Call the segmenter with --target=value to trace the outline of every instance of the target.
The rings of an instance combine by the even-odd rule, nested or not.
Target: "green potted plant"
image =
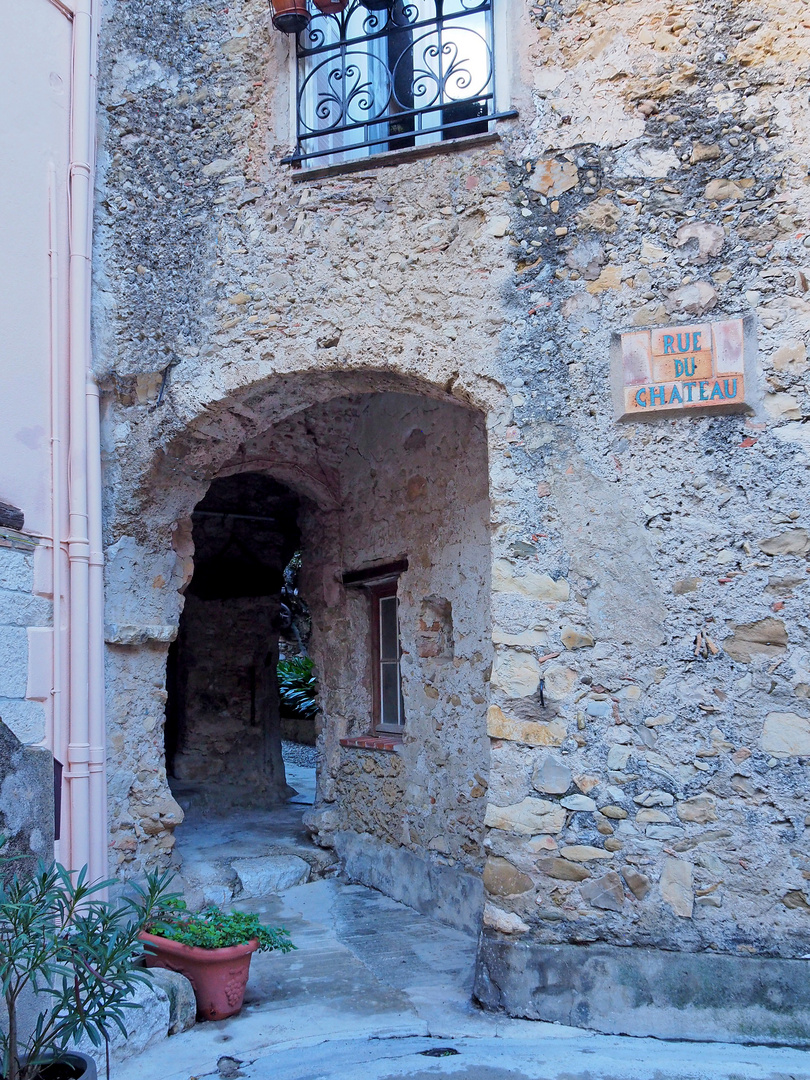
[[[210,906],[198,913],[188,912],[184,901],[171,897],[153,916],[140,936],[147,947],[146,967],[163,967],[183,974],[193,985],[197,1006],[197,1015],[199,1020],[221,1020],[239,1012],[242,1006],[252,954],[257,951],[280,951],[285,953],[294,948],[286,929],[263,926],[257,914],[236,912],[224,913],[215,906]]]
[[[138,965],[144,949],[138,935],[165,894],[168,876],[149,875],[146,888],[135,887],[135,894],[114,904],[97,896],[112,882],[88,883],[86,868],[74,876],[58,864],[40,865],[32,875],[15,875],[0,883],[0,988],[7,1013],[0,1034],[3,1080],[95,1080],[96,1068],[93,1059],[71,1048],[85,1034],[95,1047],[107,1043],[113,1027],[127,1036],[126,1010],[139,1007],[131,998],[138,982],[148,979]]]
[[[319,708],[317,698],[317,680],[312,659],[307,656],[297,656],[277,662],[277,680],[281,705],[293,715],[311,719],[317,714]]]

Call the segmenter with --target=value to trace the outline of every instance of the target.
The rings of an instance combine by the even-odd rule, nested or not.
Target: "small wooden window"
[[[404,726],[404,710],[400,666],[401,650],[398,613],[397,578],[371,585],[368,589],[371,602],[371,649],[372,671],[373,717],[375,731],[400,733]]]

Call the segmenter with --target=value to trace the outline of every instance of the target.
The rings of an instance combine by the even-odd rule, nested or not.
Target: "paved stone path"
[[[372,890],[325,876],[269,897],[237,900],[232,906],[259,912],[267,923],[286,926],[298,948],[290,955],[254,955],[244,1008],[239,1016],[219,1023],[206,1023],[157,1044],[114,1068],[113,1080],[355,1080],[640,1080],[810,1080],[810,1053],[788,1049],[681,1043],[596,1035],[557,1025],[511,1019],[482,1012],[470,1003],[476,940],[426,917]],[[290,803],[270,811],[249,811],[219,818],[210,813],[192,812],[178,838],[187,871],[216,884],[235,858],[261,859],[270,854],[295,854],[316,864],[327,854],[311,846],[300,820],[301,809],[313,800],[314,771],[288,762],[288,778],[299,794]]]
[[[603,1036],[555,1025],[509,1019],[481,1012],[469,1004],[475,941],[364,887],[323,879],[293,888],[280,896],[239,904],[287,927],[299,949],[291,954],[254,956],[245,1007],[239,1016],[220,1023],[206,1023],[161,1043],[116,1068],[114,1080],[188,1080],[205,1076],[262,1080],[430,1080],[446,1076],[464,1080],[810,1080],[810,1053],[788,1049],[681,1043]],[[446,1056],[424,1056],[426,1050],[455,1050]]]

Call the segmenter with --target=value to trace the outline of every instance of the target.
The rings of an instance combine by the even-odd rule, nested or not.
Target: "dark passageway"
[[[300,543],[297,522],[298,498],[290,489],[261,473],[244,473],[216,479],[193,512],[194,574],[187,591],[179,632],[168,657],[165,739],[167,770],[173,785],[204,804],[272,805],[288,795],[281,752],[281,733],[276,670],[283,617],[281,603],[284,569]]]

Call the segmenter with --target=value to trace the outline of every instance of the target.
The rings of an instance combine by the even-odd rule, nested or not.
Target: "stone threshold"
[[[402,745],[402,739],[397,736],[355,736],[340,738],[340,746],[346,748],[375,750],[393,752]]]

